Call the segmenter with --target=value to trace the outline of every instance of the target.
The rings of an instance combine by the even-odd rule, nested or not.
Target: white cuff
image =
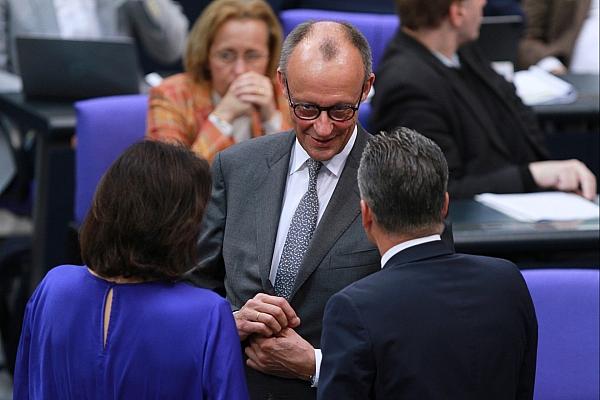
[[[315,355],[315,373],[312,378],[311,381],[311,387],[315,387],[314,388],[318,387],[318,383],[320,372],[320,366],[322,358],[322,354],[321,349],[315,349],[317,348],[314,349]]]
[[[214,114],[213,113],[209,114],[208,119],[221,133],[227,136],[231,136],[233,133],[233,125]]]
[[[538,61],[536,65],[542,69],[548,72],[552,72],[553,70],[562,68],[566,68],[560,61],[558,58],[552,56],[548,56]]]

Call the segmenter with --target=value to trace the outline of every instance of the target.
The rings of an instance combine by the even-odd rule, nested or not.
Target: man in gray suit
[[[188,21],[178,4],[172,0],[65,0],[61,1],[51,0],[0,0],[0,68],[12,72],[17,72],[15,61],[14,39],[16,35],[33,33],[50,34],[66,37],[92,37],[102,38],[114,36],[135,36],[140,42],[145,51],[156,61],[164,64],[173,63],[181,57],[187,33]]]
[[[331,295],[352,282],[378,270],[380,258],[376,249],[367,239],[361,225],[357,173],[360,156],[370,135],[357,124],[357,110],[361,101],[365,99],[374,81],[369,45],[363,35],[350,25],[331,22],[314,22],[300,25],[285,39],[277,77],[288,98],[294,130],[247,141],[221,152],[213,162],[213,190],[199,242],[201,261],[189,278],[195,283],[224,293],[232,305],[239,335],[245,346],[248,385],[253,399],[315,399],[320,362],[320,338],[324,306]],[[303,220],[308,215],[312,215],[309,222]]]

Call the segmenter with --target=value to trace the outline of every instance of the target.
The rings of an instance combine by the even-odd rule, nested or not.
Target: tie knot
[[[309,182],[316,182],[316,178],[322,166],[322,162],[312,159],[308,159],[307,162],[309,174]]]

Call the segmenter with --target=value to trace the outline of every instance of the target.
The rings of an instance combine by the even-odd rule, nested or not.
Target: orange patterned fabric
[[[211,162],[217,153],[235,143],[234,138],[222,134],[208,119],[209,114],[213,111],[215,106],[212,102],[210,85],[196,83],[188,73],[180,73],[167,78],[158,86],[151,89],[149,99],[149,106],[146,136],[151,139],[172,142],[179,142],[189,147],[198,154]],[[287,103],[279,86],[274,82],[275,93],[279,93],[276,99],[277,105],[282,117],[281,131],[291,128]],[[262,136],[264,133],[258,112],[254,112],[252,116],[252,137]]]

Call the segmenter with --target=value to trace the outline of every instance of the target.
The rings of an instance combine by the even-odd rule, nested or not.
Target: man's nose
[[[327,136],[332,132],[333,128],[333,122],[328,115],[326,111],[322,110],[313,125],[316,132],[319,136]]]

